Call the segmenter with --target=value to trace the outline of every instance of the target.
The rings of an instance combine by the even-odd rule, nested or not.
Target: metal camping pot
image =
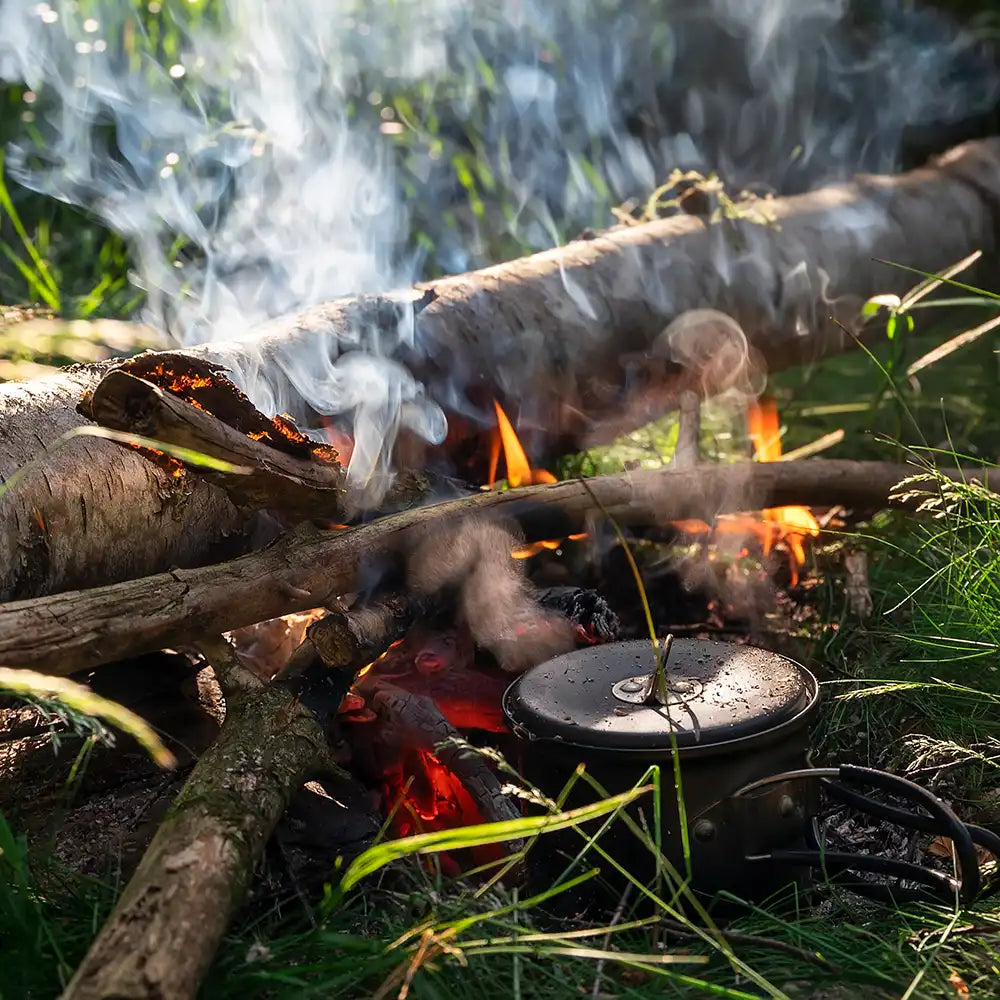
[[[819,706],[819,684],[810,671],[782,655],[745,645],[706,640],[669,638],[660,648],[660,670],[651,640],[592,646],[556,657],[523,674],[507,689],[502,703],[509,726],[519,741],[523,776],[552,799],[557,797],[580,766],[610,795],[633,788],[653,764],[660,766],[659,831],[662,854],[678,873],[685,873],[681,812],[674,780],[674,753],[679,764],[693,888],[710,898],[723,890],[747,901],[759,901],[792,884],[806,885],[812,873],[872,872],[898,879],[895,893],[882,884],[859,879],[851,885],[869,895],[971,901],[982,891],[975,843],[1000,856],[1000,836],[962,823],[940,799],[904,778],[861,767],[811,768],[810,730]],[[908,828],[950,837],[956,846],[962,878],[901,861],[825,851],[817,817],[823,795]],[[608,827],[598,842],[611,858],[642,884],[650,884],[658,868],[655,852],[643,846],[628,824],[619,820]],[[529,853],[529,868],[547,879],[560,874],[585,844],[577,831],[543,835]],[[595,801],[594,784],[577,780],[564,804],[568,808]],[[858,786],[874,787],[921,809],[922,813],[884,804],[857,790]],[[647,795],[628,808],[633,819],[649,831],[655,812]],[[607,884],[611,896],[620,895],[623,880],[612,877]]]

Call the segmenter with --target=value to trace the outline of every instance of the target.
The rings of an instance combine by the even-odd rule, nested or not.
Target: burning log
[[[380,297],[348,299],[317,306],[261,330],[253,339],[199,346],[190,353],[232,367],[242,385],[264,381],[294,417],[308,419],[309,405],[295,385],[302,358],[318,358],[330,366],[358,345],[359,330],[380,344],[400,340],[416,345],[395,355],[443,406],[460,390],[482,414],[481,427],[492,424],[494,396],[530,430],[536,461],[609,440],[676,406],[679,393],[692,387],[704,395],[745,381],[750,370],[777,371],[856,346],[840,324],[862,333],[861,305],[875,293],[904,292],[914,283],[911,274],[872,262],[876,257],[936,272],[980,248],[988,256],[998,248],[995,207],[1000,199],[1000,139],[962,145],[924,168],[899,175],[859,177],[855,182],[764,203],[770,224],[742,217],[711,224],[700,216],[682,215],[620,229],[480,271],[419,285],[423,298],[416,302]],[[739,328],[723,329],[708,316],[668,331],[668,326],[694,310],[716,309],[732,317]],[[457,456],[462,437],[479,428],[453,419],[449,448]],[[476,448],[474,479],[484,479],[483,452]],[[401,339],[397,330],[415,328]]]
[[[293,792],[311,774],[337,771],[328,758],[325,736],[316,719],[284,684],[265,684],[240,665],[228,643],[218,637],[204,645],[227,698],[226,718],[217,741],[200,759],[114,909],[63,994],[64,1000],[104,1000],[113,996],[141,1000],[179,1000],[194,996],[232,915],[245,894],[252,871]]]
[[[903,271],[871,264],[874,256],[937,271],[979,248],[990,254],[997,248],[995,208],[1000,197],[1000,139],[962,145],[925,168],[892,177],[860,177],[856,182],[765,203],[773,223],[731,218],[715,225],[690,214],[624,228],[520,260],[419,286],[423,298],[379,296],[338,301],[311,308],[242,339],[140,358],[148,368],[165,359],[226,365],[245,386],[265,384],[278,407],[309,423],[320,418],[297,387],[302,368],[329,371],[368,344],[403,343],[393,354],[445,406],[460,393],[483,420],[452,419],[449,458],[483,464],[480,449],[469,459],[464,443],[492,420],[492,397],[517,404],[537,460],[615,436],[672,407],[686,388],[710,393],[730,382],[745,360],[776,370],[855,346],[834,319],[859,332],[859,304],[875,293],[904,291],[912,279]],[[198,565],[252,548],[258,520],[238,509],[224,492],[198,477],[173,478],[144,459],[107,441],[75,440],[50,456],[0,501],[0,600],[18,599]],[[0,475],[6,479],[64,432],[84,422],[73,408],[119,362],[76,367],[36,383],[0,385],[0,416],[5,436]],[[747,341],[706,322],[665,330],[679,316],[710,306],[736,318]]]
[[[346,531],[334,532],[303,526],[262,550],[226,563],[162,574],[108,586],[0,605],[0,663],[62,674],[211,635],[307,609],[334,605],[338,594],[355,592],[362,570],[384,556],[417,552],[437,528],[463,518],[490,516],[515,520],[530,540],[566,534],[594,514],[597,503],[620,522],[659,524],[692,518],[710,521],[720,512],[799,504],[820,506],[837,503],[871,510],[886,506],[893,487],[915,470],[888,463],[811,460],[799,462],[741,463],[684,470],[660,470],[478,495],[394,514]]]

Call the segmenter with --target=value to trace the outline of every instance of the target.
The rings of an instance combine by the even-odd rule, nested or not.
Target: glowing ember
[[[341,722],[351,727],[353,746],[368,748],[361,753],[371,781],[379,787],[393,837],[400,837],[482,823],[488,821],[460,776],[439,756],[434,744],[446,738],[449,731],[507,733],[500,700],[511,679],[498,670],[475,667],[471,634],[464,630],[426,630],[418,626],[362,670],[339,708]],[[452,876],[499,859],[505,852],[497,846],[469,852],[450,852],[439,857],[445,871]]]
[[[571,534],[564,539],[549,539],[536,542],[512,550],[511,554],[514,559],[524,559],[529,558],[543,551],[558,551],[565,541],[579,541],[588,538],[587,533]]]
[[[398,765],[383,776],[381,791],[392,812],[391,826],[395,835],[399,837],[446,830],[484,823],[485,819],[460,779],[432,753],[418,749],[406,749],[399,759]],[[507,853],[500,844],[476,846],[470,850],[471,865],[463,865],[457,852],[441,853],[438,857],[445,875],[457,876],[467,869],[495,863]]]

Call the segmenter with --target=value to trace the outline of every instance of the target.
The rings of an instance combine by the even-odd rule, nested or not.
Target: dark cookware
[[[786,657],[751,646],[705,640],[669,639],[661,645],[661,672],[650,640],[598,645],[559,656],[527,672],[508,688],[502,705],[512,732],[519,738],[524,776],[550,797],[556,797],[580,765],[611,795],[633,788],[650,765],[660,765],[660,834],[663,854],[679,873],[685,870],[680,812],[674,782],[674,751],[679,762],[694,888],[711,897],[723,889],[745,900],[760,900],[791,884],[805,885],[815,870],[830,876],[864,872],[895,877],[896,885],[856,879],[848,884],[869,895],[971,902],[983,890],[975,844],[1000,855],[1000,836],[962,823],[943,801],[911,782],[885,772],[847,765],[824,769],[810,767],[810,728],[819,706],[819,684],[808,670]],[[955,845],[961,878],[894,859],[826,851],[818,815],[823,796],[907,828],[951,838]],[[655,859],[623,822],[615,822],[603,833],[599,844],[637,879],[648,883],[655,874]],[[548,874],[578,853],[584,841],[572,831],[544,835],[532,851],[532,865]],[[594,788],[578,780],[565,804],[570,807],[594,800]],[[629,809],[632,816],[649,827],[654,812],[646,796]],[[867,786],[924,812],[885,803],[859,791]]]

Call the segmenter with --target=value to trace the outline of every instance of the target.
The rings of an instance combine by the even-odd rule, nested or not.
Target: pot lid
[[[797,663],[778,654],[746,645],[696,639],[679,639],[665,644],[667,691],[656,690],[656,660],[650,640],[597,645],[567,653],[534,667],[513,683],[504,696],[504,711],[515,732],[530,739],[557,739],[573,745],[614,749],[669,749],[671,728],[680,747],[728,742],[773,729],[799,715],[816,701],[818,687],[812,675]]]

